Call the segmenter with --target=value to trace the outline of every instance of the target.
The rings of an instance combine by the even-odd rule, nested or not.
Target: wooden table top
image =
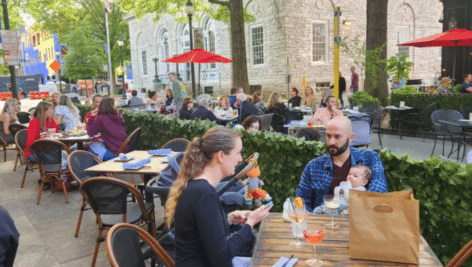
[[[109,173],[115,173],[138,174],[157,174],[166,167],[169,165],[160,161],[166,157],[156,156],[152,156],[148,154],[148,151],[141,151],[137,150],[126,154],[128,156],[132,156],[136,159],[131,160],[125,163],[130,163],[135,162],[139,160],[144,159],[151,157],[151,162],[140,169],[136,170],[126,170],[122,167],[124,162],[120,161],[116,161],[113,159],[96,165],[85,170],[86,172]]]
[[[250,266],[272,266],[282,257],[289,257],[293,254],[293,258],[298,258],[297,263],[293,266],[308,266],[304,261],[313,257],[313,247],[307,244],[306,246],[300,249],[296,249],[289,246],[290,242],[296,240],[292,233],[291,223],[284,222],[281,213],[270,213],[269,217],[262,223],[259,231]],[[317,257],[325,262],[325,266],[417,266],[399,263],[363,260],[349,259],[349,219],[345,216],[334,216],[335,222],[339,224],[339,228],[332,230],[324,225],[330,222],[331,216],[322,215],[318,217],[312,214],[307,217],[307,227],[323,226],[325,230],[324,240],[317,247]],[[420,238],[420,262],[419,266],[443,266],[422,236]],[[304,241],[302,237],[300,240]]]

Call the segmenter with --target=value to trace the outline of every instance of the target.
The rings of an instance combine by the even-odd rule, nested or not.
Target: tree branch
[[[253,0],[249,0],[246,4],[244,8],[247,8],[252,1]]]
[[[229,1],[215,0],[208,0],[210,3],[223,5],[229,7],[230,5]]]

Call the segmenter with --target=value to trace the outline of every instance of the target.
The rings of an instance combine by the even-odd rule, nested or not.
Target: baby
[[[351,167],[348,175],[346,181],[341,182],[339,186],[335,187],[334,191],[335,197],[341,205],[335,210],[327,209],[325,203],[315,208],[313,212],[315,214],[329,214],[340,215],[338,214],[346,215],[348,214],[348,210],[349,190],[352,189],[356,190],[365,191],[366,190],[365,186],[370,182],[372,175],[372,171],[370,167],[363,165],[356,165]]]

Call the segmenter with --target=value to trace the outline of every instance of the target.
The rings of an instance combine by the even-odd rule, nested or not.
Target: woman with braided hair
[[[215,187],[223,178],[234,174],[235,168],[242,160],[242,142],[238,133],[231,129],[223,127],[216,127],[211,129],[200,138],[196,137],[186,149],[179,174],[170,191],[166,205],[166,222],[169,227],[173,221],[175,229],[176,266],[213,266],[218,267],[233,266],[232,261],[235,256],[246,249],[252,239],[252,227],[263,220],[268,216],[270,208],[263,206],[253,211],[234,211],[226,216],[222,207]],[[243,224],[237,232],[228,239],[230,224],[234,223],[239,223]]]

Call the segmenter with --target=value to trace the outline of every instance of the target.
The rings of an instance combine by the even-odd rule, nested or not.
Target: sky
[[[23,19],[26,24],[27,29],[28,28],[33,24],[35,23],[35,21],[32,17],[31,15],[23,13],[20,13],[20,15]]]

